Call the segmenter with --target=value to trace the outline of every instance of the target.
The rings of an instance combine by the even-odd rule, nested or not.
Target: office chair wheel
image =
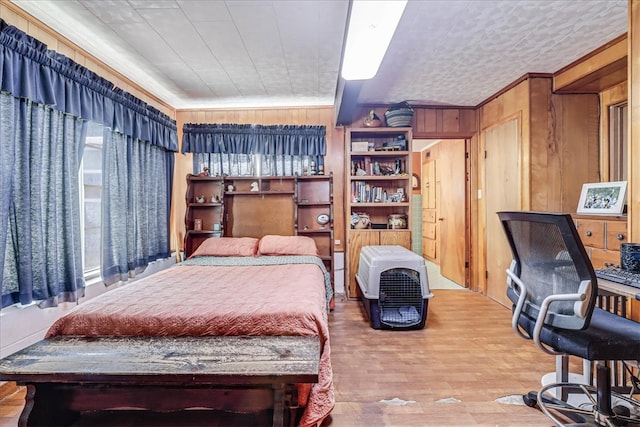
[[[523,395],[523,401],[526,406],[534,408],[537,407],[537,397],[538,393],[534,391],[532,391],[527,394]]]
[[[570,383],[559,383],[545,386],[538,392],[537,401],[540,410],[552,420],[558,427],[577,426],[603,426],[607,427],[628,426],[640,426],[640,402],[632,397],[611,391],[611,414],[602,413],[598,410],[597,391],[595,387],[582,384]],[[560,400],[552,396],[567,396],[567,400]]]

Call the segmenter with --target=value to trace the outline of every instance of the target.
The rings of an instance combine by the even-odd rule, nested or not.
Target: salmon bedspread
[[[302,263],[306,257],[260,257],[231,258],[199,257],[184,262],[106,293],[77,306],[53,324],[47,333],[47,338],[58,335],[101,336],[117,335],[136,336],[271,335],[311,335],[320,337],[321,349],[319,380],[316,384],[298,385],[300,404],[305,407],[300,426],[311,426],[323,420],[331,411],[335,405],[330,354],[327,301],[330,297],[326,279],[326,270],[317,263]]]

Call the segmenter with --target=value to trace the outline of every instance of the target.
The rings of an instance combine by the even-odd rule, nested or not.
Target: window
[[[100,277],[101,257],[101,232],[102,178],[103,126],[90,121],[87,131],[80,174],[80,190],[82,207],[83,253],[83,265],[84,275],[87,280]]]
[[[628,132],[627,128],[628,120],[628,105],[625,101],[624,103],[613,105],[609,107],[609,121],[610,125],[609,146],[609,176],[607,181],[626,181],[628,176],[627,170],[628,154]]]

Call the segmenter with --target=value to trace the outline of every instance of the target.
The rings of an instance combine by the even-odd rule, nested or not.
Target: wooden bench
[[[85,411],[132,408],[166,412],[197,408],[221,410],[235,409],[238,401],[247,403],[242,411],[253,412],[273,408],[273,426],[283,426],[287,392],[295,383],[317,383],[321,348],[317,337],[272,336],[235,337],[231,336],[179,337],[78,337],[62,336],[41,341],[0,361],[0,380],[14,381],[27,387],[25,407],[20,417],[19,426],[46,425],[70,425]]]

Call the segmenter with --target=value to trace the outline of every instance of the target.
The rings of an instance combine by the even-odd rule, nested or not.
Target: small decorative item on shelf
[[[220,201],[217,195],[212,195],[211,199],[211,203],[218,203]]]
[[[194,230],[197,231],[201,231],[202,229],[202,220],[200,219],[194,219]]]
[[[253,192],[258,192],[259,190],[258,183],[257,181],[253,181],[251,184],[250,191]]]
[[[330,220],[330,219],[329,215],[325,214],[321,214],[317,216],[316,221],[317,223],[321,225],[320,229],[325,229],[326,225]]]
[[[195,201],[198,203],[203,203],[205,202],[205,198],[204,195],[199,195],[201,196],[196,196]]]
[[[388,217],[388,228],[391,229],[406,229],[407,227],[407,215],[403,214],[390,214]]]
[[[385,112],[385,117],[386,123],[388,127],[411,127],[414,112],[413,108],[409,105],[407,101],[404,101],[400,103],[392,106]]]
[[[366,213],[353,213],[351,219],[351,224],[352,228],[357,229],[367,229],[371,227],[371,223],[369,215]]]
[[[232,184],[228,185],[227,190],[229,192],[233,192],[234,190],[234,185],[230,185]]]
[[[203,171],[198,174],[198,176],[208,177],[209,175],[209,167],[205,166],[203,167]]]
[[[372,108],[369,112],[368,116],[364,118],[363,125],[365,127],[380,127],[382,123],[380,119],[373,109]]]

